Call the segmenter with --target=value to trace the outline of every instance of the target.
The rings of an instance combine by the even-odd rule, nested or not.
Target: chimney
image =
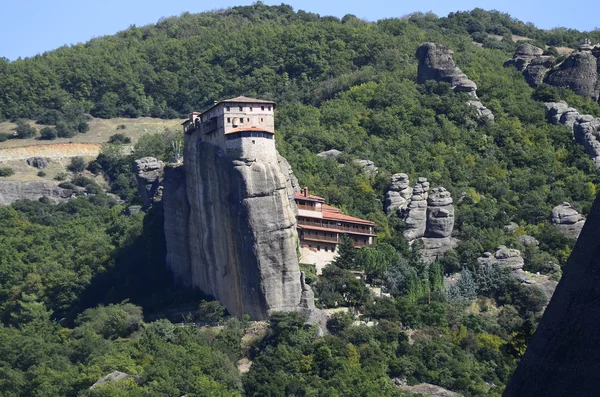
[[[308,197],[309,195],[308,191],[308,187],[304,187],[303,190],[303,195],[304,197]]]

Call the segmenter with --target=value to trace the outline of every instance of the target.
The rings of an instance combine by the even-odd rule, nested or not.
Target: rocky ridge
[[[163,187],[162,183],[163,179],[163,173],[164,163],[161,161],[153,157],[146,157],[135,160],[136,179],[138,183],[138,190],[142,199],[143,204],[143,208],[149,208],[152,204],[161,202],[162,198]]]
[[[600,168],[600,118],[595,118],[590,115],[580,115],[576,108],[571,107],[564,101],[552,102],[545,103],[547,114],[547,118],[550,123],[557,124],[562,124],[571,128],[575,141],[583,146],[585,151],[597,167]]]
[[[67,201],[74,195],[74,190],[61,188],[54,184],[42,181],[23,182],[19,181],[0,181],[0,205],[9,205],[18,200],[37,200],[43,197],[47,197],[51,202],[58,203]]]
[[[478,116],[493,121],[494,119],[492,112],[483,105],[477,96],[477,85],[464,74],[461,69],[456,66],[453,60],[453,51],[444,45],[428,42],[423,44],[417,49],[416,56],[418,60],[418,68],[417,83],[422,84],[428,80],[432,80],[449,83],[453,91],[466,93],[473,98],[467,103],[476,108]]]
[[[596,101],[600,101],[600,45],[591,46],[587,41],[562,62],[555,65],[556,60],[553,56],[543,55],[543,50],[530,44],[523,44],[518,47],[512,58],[505,62],[504,67],[513,67],[522,72],[527,81],[532,87],[536,87],[543,83],[558,87],[567,87],[578,94]]]

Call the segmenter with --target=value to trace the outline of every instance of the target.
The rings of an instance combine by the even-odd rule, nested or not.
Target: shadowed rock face
[[[598,55],[594,55],[591,51],[580,51],[569,56],[565,61],[549,72],[546,78],[546,82],[551,85],[568,87],[578,94],[592,99],[598,102],[600,90]]]
[[[598,375],[600,371],[600,303],[600,210],[600,195],[594,204],[572,253],[564,269],[563,276],[521,361],[506,389],[504,396],[598,396]]]
[[[554,64],[555,58],[551,56],[543,56],[543,50],[528,43],[519,45],[512,58],[508,60],[504,63],[504,67],[514,67],[521,72],[522,72],[527,81],[532,87],[536,87],[542,83],[547,72]]]
[[[0,205],[9,205],[18,200],[37,200],[42,197],[46,197],[52,202],[57,203],[66,201],[74,194],[73,190],[61,188],[55,185],[41,181],[24,182],[18,181],[0,181]]]
[[[153,157],[146,157],[135,160],[136,173],[136,177],[138,184],[138,190],[142,199],[143,207],[147,208],[153,204],[161,201],[163,188],[162,185],[164,163],[161,161]]]
[[[576,239],[578,238],[585,223],[585,217],[577,212],[568,202],[565,202],[553,208],[552,215],[552,223],[557,229],[559,231],[568,237]]]
[[[165,210],[165,230],[167,246],[167,262],[179,283],[197,287],[218,299],[234,315],[249,314],[253,320],[266,319],[270,313],[277,311],[301,311],[310,316],[315,313],[311,287],[302,283],[296,252],[297,233],[296,228],[295,205],[290,197],[295,179],[289,172],[289,165],[284,159],[275,155],[253,160],[228,157],[219,147],[203,141],[196,133],[185,137],[185,166],[165,168],[163,203]],[[287,175],[281,169],[288,170]]]

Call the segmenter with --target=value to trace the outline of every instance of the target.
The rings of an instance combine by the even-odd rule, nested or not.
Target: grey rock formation
[[[524,246],[526,247],[531,246],[539,246],[539,241],[535,238],[533,236],[523,235],[518,237],[518,241]]]
[[[429,187],[429,183],[426,178],[420,177],[413,188],[411,197],[407,209],[407,215],[405,221],[405,227],[404,236],[409,242],[425,235],[427,219],[427,202]]]
[[[469,94],[473,99],[468,102],[468,104],[475,107],[479,116],[493,121],[494,117],[491,111],[484,106],[479,100],[476,93],[477,85],[464,74],[455,64],[453,60],[453,51],[443,45],[429,42],[423,44],[417,49],[416,56],[418,60],[418,68],[417,83],[422,84],[428,80],[434,80],[440,82],[447,82],[455,92],[463,92]]]
[[[314,317],[321,313],[315,310],[310,287],[302,282],[296,252],[297,233],[296,228],[295,205],[288,193],[294,191],[294,177],[281,171],[289,167],[273,149],[273,153],[266,153],[260,158],[228,157],[220,147],[203,140],[199,133],[185,135],[184,166],[166,166],[165,171],[163,201],[167,250],[167,263],[180,284],[195,286],[218,299],[234,316],[249,314],[252,319],[260,320],[277,311],[300,311]]]
[[[74,192],[73,190],[68,189],[64,189],[50,183],[41,181],[26,182],[16,181],[0,181],[0,205],[9,205],[18,200],[37,200],[42,197],[46,197],[55,203],[64,202],[71,198]]]
[[[460,397],[460,394],[451,391],[436,385],[425,383],[414,385],[408,385],[405,379],[393,378],[392,381],[396,387],[400,389],[408,392],[412,395],[426,396],[435,397]]]
[[[161,161],[153,157],[145,157],[135,161],[136,173],[136,177],[138,184],[138,190],[142,199],[143,207],[147,208],[153,204],[161,201],[163,188],[162,184],[164,163]]]
[[[423,246],[421,253],[421,257],[424,262],[430,263],[442,257],[447,251],[456,247],[459,241],[458,239],[452,237],[436,238],[423,237],[416,240],[422,242]]]
[[[393,175],[392,175],[390,184],[388,185],[385,197],[384,209],[386,214],[390,215],[394,213],[401,213],[407,209],[409,199],[412,195],[412,189],[410,188],[408,175],[403,173],[398,173]]]
[[[562,233],[569,237],[577,239],[579,236],[586,221],[584,216],[578,213],[578,211],[573,208],[570,203],[565,202],[553,208],[552,213],[552,224]]]
[[[375,165],[373,161],[369,160],[360,159],[356,159],[352,162],[362,168],[365,173],[371,176],[373,176],[377,173],[378,169]]]
[[[600,197],[597,197],[580,236],[566,265],[561,280],[544,313],[540,323],[504,393],[506,397],[549,396],[593,396],[598,394],[598,373],[600,373],[600,334],[598,330],[600,326],[600,288],[600,271]]]
[[[567,87],[582,96],[598,101],[600,96],[600,72],[598,58],[600,54],[587,47],[581,47],[581,50],[572,54],[563,62],[548,72],[544,82],[554,86]]]
[[[453,200],[449,192],[443,187],[433,188],[427,199],[428,203],[427,212],[427,219],[425,235],[426,237],[443,238],[451,236],[454,224],[454,211]]]
[[[116,382],[132,378],[137,382],[141,380],[141,377],[137,376],[130,375],[126,373],[118,371],[115,371],[111,373],[100,379],[92,385],[89,389],[92,390],[102,385],[107,383]]]
[[[497,247],[495,253],[485,252],[481,257],[477,258],[477,262],[481,265],[493,265],[506,267],[514,271],[522,269],[524,265],[524,261],[519,250],[508,248],[502,245]]]
[[[576,141],[584,146],[584,150],[590,157],[596,166],[600,168],[600,118],[593,118],[588,115],[576,117],[577,118],[573,125],[573,135]]]
[[[580,115],[577,109],[568,106],[567,102],[562,101],[558,102],[553,102],[545,103],[548,121],[554,124],[564,124],[572,129],[573,136],[576,142],[584,146],[585,151],[597,167],[600,168],[600,118],[595,118],[590,115]]]
[[[41,157],[31,157],[26,160],[26,161],[28,165],[39,169],[45,169],[50,161],[50,159],[49,158]]]
[[[344,153],[340,151],[335,149],[330,149],[332,150],[325,151],[317,154],[317,156],[325,158],[336,158],[342,154]]]
[[[547,72],[554,64],[555,58],[551,56],[543,56],[543,50],[528,43],[519,45],[512,58],[503,63],[505,67],[514,67],[521,72],[522,72],[527,81],[531,86],[536,87],[542,83]]]

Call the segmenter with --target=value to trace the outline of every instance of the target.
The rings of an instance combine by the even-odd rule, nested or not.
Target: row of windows
[[[335,247],[333,247],[325,246],[324,248],[325,252],[330,252],[328,251],[335,252]],[[319,251],[321,250],[321,246],[317,245],[316,247],[317,251]],[[309,248],[313,248],[313,247],[310,243],[308,246]]]
[[[226,135],[226,139],[229,140],[235,139],[243,137],[258,137],[270,139],[273,139],[273,134],[265,132],[247,131],[241,131],[243,132],[238,132]]]
[[[231,118],[227,118],[227,123],[230,124],[232,123]],[[236,125],[238,121],[237,118],[234,118],[233,121]],[[242,123],[244,122],[244,118],[240,118],[239,122]],[[261,123],[264,122],[264,118],[260,118],[260,121]],[[250,118],[247,118],[247,122],[250,122]]]
[[[231,108],[230,106],[226,106],[226,111],[229,112]],[[270,111],[272,110],[272,106],[268,105],[270,106],[267,106],[269,112]],[[243,106],[239,106],[239,111],[243,111]],[[263,111],[265,110],[265,106],[261,106],[261,111]],[[251,112],[253,111],[253,107],[249,107],[249,111]]]

